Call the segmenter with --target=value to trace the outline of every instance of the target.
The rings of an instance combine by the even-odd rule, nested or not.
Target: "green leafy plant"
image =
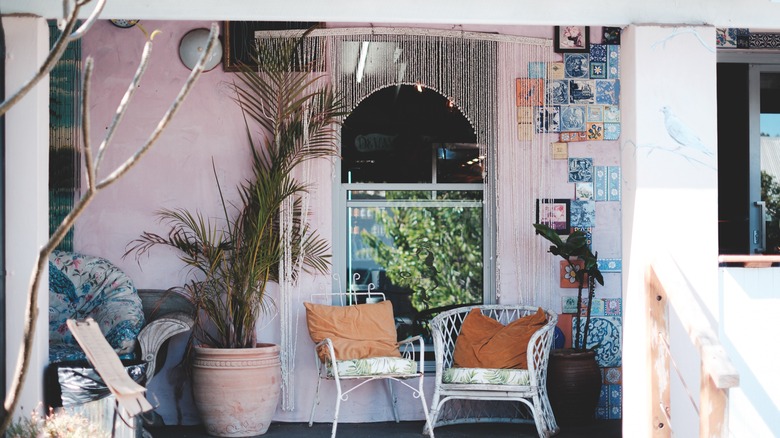
[[[329,85],[323,84],[321,76],[314,74],[301,63],[297,54],[305,36],[274,40],[272,44],[261,45],[254,57],[259,67],[257,71],[241,65],[237,81],[231,84],[235,100],[242,110],[252,157],[252,176],[238,186],[239,202],[227,202],[214,169],[222,210],[222,217],[215,220],[185,209],[163,209],[157,215],[170,228],[166,235],[145,232],[128,244],[127,254],[136,253],[136,259],[156,246],[167,246],[178,250],[180,260],[192,270],[192,279],[181,288],[191,297],[197,309],[195,335],[200,342],[217,348],[253,348],[256,344],[256,323],[272,304],[266,292],[267,283],[279,281],[279,266],[284,256],[301,262],[292,271],[293,281],[301,271],[325,273],[330,265],[329,244],[308,226],[304,216],[303,198],[311,187],[295,178],[294,170],[305,161],[337,155],[336,127],[344,107]],[[259,135],[253,135],[253,125],[263,128]]]
[[[577,350],[584,350],[588,348],[586,344],[588,333],[593,301],[595,297],[595,286],[596,282],[604,286],[603,276],[598,267],[597,253],[592,253],[588,245],[585,233],[579,230],[571,232],[564,241],[556,231],[544,224],[533,224],[536,233],[552,243],[548,250],[551,254],[559,256],[568,263],[578,283],[577,312],[575,316],[575,338],[572,343],[573,348]],[[581,316],[579,310],[582,305],[583,291],[587,283],[588,291],[588,302],[586,310],[586,318],[582,337],[580,336]],[[582,260],[585,264],[581,269],[575,264],[575,260]]]

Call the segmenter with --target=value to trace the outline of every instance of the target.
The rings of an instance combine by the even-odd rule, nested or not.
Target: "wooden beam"
[[[652,370],[650,378],[651,409],[649,430],[653,431],[651,437],[663,438],[671,437],[670,413],[670,364],[669,351],[665,344],[668,334],[667,297],[663,287],[651,264],[645,273],[646,293],[646,307],[649,313],[647,327],[647,331],[649,351],[647,369]]]

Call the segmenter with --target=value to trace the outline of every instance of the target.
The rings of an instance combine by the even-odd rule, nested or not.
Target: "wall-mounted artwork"
[[[570,202],[570,226],[575,227],[596,227],[596,217],[595,202],[590,200],[575,200]]]
[[[536,221],[537,223],[546,225],[555,230],[558,235],[568,235],[570,231],[570,206],[571,200],[567,199],[537,199],[536,206]]]
[[[582,158],[578,157],[576,158],[569,158],[568,165],[568,183],[593,182],[593,158]]]
[[[585,26],[555,26],[554,31],[554,51],[560,53],[587,53],[589,50],[590,35],[589,34],[589,27]]]

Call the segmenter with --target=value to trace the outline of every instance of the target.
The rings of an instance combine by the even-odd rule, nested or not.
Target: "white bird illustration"
[[[709,156],[714,156],[712,149],[704,144],[697,135],[680,120],[677,116],[673,114],[669,107],[665,106],[660,109],[664,116],[664,121],[667,132],[672,139],[684,148],[697,151]]]

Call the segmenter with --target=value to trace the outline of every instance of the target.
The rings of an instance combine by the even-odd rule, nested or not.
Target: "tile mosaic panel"
[[[596,89],[595,96],[595,101],[597,104],[612,105],[619,105],[620,82],[616,79],[595,80]]]
[[[547,83],[547,102],[556,105],[564,105],[569,103],[569,80],[549,80]]]
[[[607,195],[608,201],[621,201],[621,173],[620,166],[607,166],[607,180],[608,190]]]
[[[753,49],[757,48],[766,49],[776,49],[780,48],[780,33],[771,33],[755,32],[751,32],[749,36],[749,48]]]
[[[605,303],[604,299],[598,298],[594,298],[593,303],[591,307],[591,317],[596,316],[605,316]],[[587,311],[588,299],[583,297],[583,302],[579,313],[583,316],[587,316]]]
[[[604,298],[605,307],[604,311],[606,316],[622,316],[622,298]]]
[[[621,272],[622,268],[622,259],[606,258],[604,259],[599,259],[597,263],[600,271],[603,272]]]
[[[546,63],[542,62],[528,62],[528,78],[546,78]]]
[[[606,79],[607,75],[607,67],[605,62],[590,62],[590,72],[589,77],[592,79]]]
[[[594,189],[593,182],[583,182],[579,183],[575,183],[575,199],[585,200],[589,200],[593,199]]]
[[[596,62],[607,62],[607,49],[606,45],[602,44],[591,44],[590,47],[589,59],[591,63]]]
[[[595,201],[587,200],[572,200],[570,206],[570,223],[572,227],[596,227],[596,216]]]
[[[594,166],[593,172],[594,178],[594,201],[607,201],[607,171],[606,166]]]
[[[516,106],[541,106],[544,102],[544,83],[543,79],[519,78],[516,81]]]
[[[588,122],[604,122],[604,106],[600,105],[587,105],[587,114],[586,118]]]
[[[554,62],[547,65],[547,80],[554,79],[565,79],[565,71],[563,62]]]
[[[569,158],[568,163],[568,183],[589,182],[593,181],[593,158]]]
[[[574,79],[587,78],[589,74],[589,55],[582,53],[564,53],[564,77]]]
[[[574,104],[595,104],[595,80],[585,80],[573,80],[569,81],[569,103]]]
[[[605,386],[609,387],[608,388],[608,401],[609,415],[608,419],[620,419],[622,412],[622,385],[610,384]]]
[[[586,124],[585,120],[586,112],[586,107],[583,105],[565,105],[561,107],[561,123],[560,125],[561,131],[585,131]]]
[[[541,106],[536,108],[537,111],[535,117],[535,126],[536,132],[540,133],[559,132],[560,130],[560,106]]]
[[[560,140],[563,142],[578,142],[587,141],[587,132],[560,132]]]
[[[620,136],[621,131],[621,127],[620,123],[604,123],[604,140],[618,140]]]
[[[622,355],[621,351],[622,337],[622,317],[618,316],[601,316],[595,317],[591,316],[590,325],[587,341],[587,345],[591,347],[595,345],[596,357],[600,367],[613,367],[622,366]],[[580,318],[580,324],[581,330],[584,330],[585,322],[585,318]],[[575,331],[573,326],[571,333],[573,337]]]
[[[620,111],[619,106],[615,105],[608,105],[604,106],[604,110],[603,119],[604,122],[620,122]]]
[[[609,44],[611,45],[607,45],[607,79],[619,79],[620,73],[619,63],[620,55],[619,56],[620,46],[618,45],[613,45]]]
[[[587,136],[588,140],[604,140],[604,132],[603,123],[597,122],[588,122]]]

